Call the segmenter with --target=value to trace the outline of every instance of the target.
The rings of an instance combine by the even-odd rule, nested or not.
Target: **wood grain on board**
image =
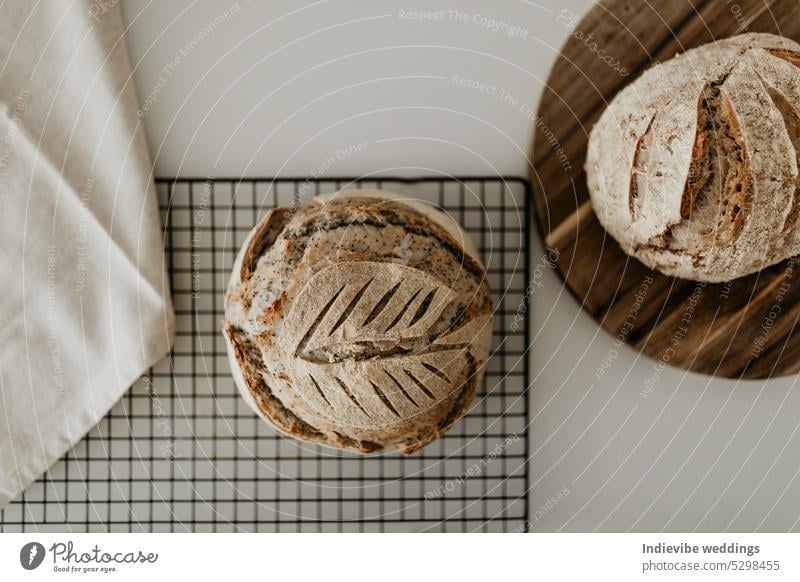
[[[540,104],[534,132],[532,180],[537,223],[547,246],[557,252],[557,269],[582,306],[613,335],[653,358],[683,369],[730,378],[768,378],[800,372],[800,274],[793,260],[727,284],[707,285],[663,276],[624,254],[597,221],[590,205],[583,168],[589,132],[612,98],[651,65],[693,47],[744,32],[771,32],[800,41],[800,0],[663,0],[657,1],[607,0],[598,2],[580,22],[564,11],[558,17],[560,24],[570,29],[570,36],[552,70]]]

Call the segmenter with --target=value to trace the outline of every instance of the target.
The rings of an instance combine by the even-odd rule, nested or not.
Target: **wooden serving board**
[[[727,378],[769,378],[800,372],[800,274],[793,260],[728,284],[708,285],[663,276],[624,254],[598,222],[590,205],[583,168],[590,129],[613,97],[647,67],[696,46],[746,31],[778,33],[800,42],[800,0],[602,0],[581,20],[576,22],[566,10],[557,15],[560,24],[569,28],[571,34],[552,70],[540,104],[535,126],[532,179],[537,224],[558,270],[580,305],[614,336],[650,356],[672,366]]]

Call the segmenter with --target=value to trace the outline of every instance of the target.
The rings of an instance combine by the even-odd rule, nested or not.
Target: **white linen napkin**
[[[107,412],[142,372],[168,352],[173,336],[174,320],[165,267],[163,241],[150,161],[139,118],[121,17],[116,1],[84,0],[7,0],[0,5],[0,347],[0,508],[13,498],[83,437]]]

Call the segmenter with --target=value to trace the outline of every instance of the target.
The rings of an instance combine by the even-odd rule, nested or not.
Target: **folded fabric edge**
[[[73,442],[68,436],[54,429],[53,434],[46,433],[42,435],[44,442],[52,443],[45,451],[45,458],[39,457],[28,463],[18,463],[17,470],[18,481],[0,484],[0,510],[4,508],[44,474],[54,464],[61,459],[101,421],[128,391],[147,369],[153,366],[170,353],[175,337],[175,314],[169,305],[165,305],[164,318],[167,324],[166,334],[162,330],[151,338],[150,347],[138,372],[126,374],[121,380],[128,388],[119,394],[109,391],[100,391],[95,396],[94,407],[87,409],[85,417],[76,421],[77,429],[81,437]],[[9,485],[15,489],[8,489]]]

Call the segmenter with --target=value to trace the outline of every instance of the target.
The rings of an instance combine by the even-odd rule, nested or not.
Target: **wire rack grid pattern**
[[[528,367],[529,323],[525,311],[525,289],[529,276],[529,184],[520,178],[338,179],[170,179],[157,180],[176,319],[176,340],[171,356],[161,361],[138,381],[95,428],[28,490],[0,513],[0,531],[122,531],[127,532],[242,531],[528,531]],[[493,351],[481,388],[468,414],[440,439],[408,458],[393,454],[362,457],[288,439],[257,418],[238,393],[231,376],[220,325],[223,314],[223,294],[236,253],[251,228],[269,208],[303,201],[344,188],[380,188],[429,202],[450,214],[473,238],[483,256],[496,304]]]

